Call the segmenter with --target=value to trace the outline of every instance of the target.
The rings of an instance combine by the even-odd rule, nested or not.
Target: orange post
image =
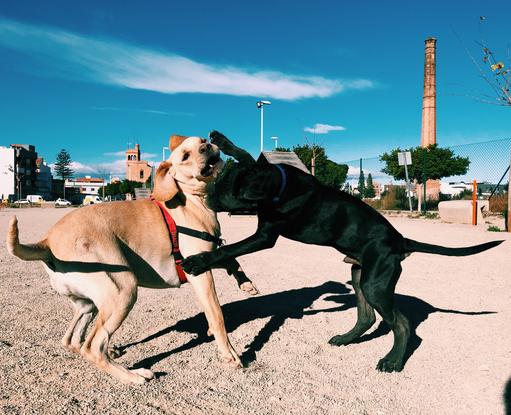
[[[508,184],[508,192],[507,190],[508,197],[507,216],[507,231],[510,232],[511,232],[511,168],[510,168]]]
[[[473,182],[472,202],[472,225],[477,225],[477,182],[475,179]]]

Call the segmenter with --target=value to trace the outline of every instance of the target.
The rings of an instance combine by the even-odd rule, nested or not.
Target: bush
[[[500,213],[504,213],[507,209],[507,201],[508,197],[506,193],[502,195],[494,195],[489,201],[489,210],[492,212]]]
[[[409,205],[408,198],[406,194],[406,189],[402,187],[398,186],[389,186],[387,191],[382,194],[381,205],[382,210],[409,210]],[[412,198],[412,209],[417,209],[417,202],[415,198]]]
[[[489,226],[487,230],[491,232],[501,232],[502,230],[497,226],[492,225],[490,226]]]
[[[382,200],[370,199],[364,199],[363,201],[374,209],[379,210],[383,209],[382,208]]]

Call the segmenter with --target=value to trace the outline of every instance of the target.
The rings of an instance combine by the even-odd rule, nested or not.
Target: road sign
[[[400,166],[405,165],[411,165],[412,163],[412,159],[411,152],[407,151],[405,152],[398,152],[398,162]]]
[[[407,191],[409,203],[409,210],[412,211],[411,192],[411,188],[408,174],[408,170],[407,166],[412,164],[412,161],[411,152],[407,151],[405,152],[398,152],[398,162],[400,166],[404,165],[405,169],[405,175],[406,179]]]

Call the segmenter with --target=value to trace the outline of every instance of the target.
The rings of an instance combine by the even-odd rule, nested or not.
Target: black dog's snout
[[[201,145],[199,149],[199,153],[203,153],[208,152],[211,150],[212,146],[210,143],[205,143]]]

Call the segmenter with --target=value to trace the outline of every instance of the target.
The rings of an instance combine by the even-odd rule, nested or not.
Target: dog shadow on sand
[[[256,359],[256,353],[261,350],[271,337],[275,333],[280,329],[287,319],[300,319],[308,315],[344,311],[356,306],[356,298],[351,289],[339,282],[329,281],[314,287],[307,287],[254,297],[229,303],[222,306],[227,332],[232,332],[242,325],[255,320],[269,318],[268,322],[264,326],[255,336],[250,344],[246,345],[240,360],[246,365]],[[182,320],[143,339],[118,347],[122,353],[131,347],[151,341],[174,331],[181,332],[187,332],[195,335],[193,339],[179,347],[146,358],[134,364],[133,368],[148,368],[172,355],[214,340],[212,336],[207,335],[208,326],[203,312]],[[416,328],[432,314],[437,312],[453,314],[471,315],[475,316],[494,313],[490,311],[464,311],[441,309],[435,307],[415,297],[396,294],[396,302],[399,309],[410,319],[411,335],[405,361],[410,357],[419,346],[422,339],[416,335]],[[375,330],[364,335],[354,343],[359,343],[380,337],[391,332],[383,320]],[[322,297],[326,300],[340,305],[330,308],[316,309],[311,307],[315,301]],[[329,330],[331,336],[340,333],[333,323]],[[328,342],[329,336],[325,336],[324,342]]]

